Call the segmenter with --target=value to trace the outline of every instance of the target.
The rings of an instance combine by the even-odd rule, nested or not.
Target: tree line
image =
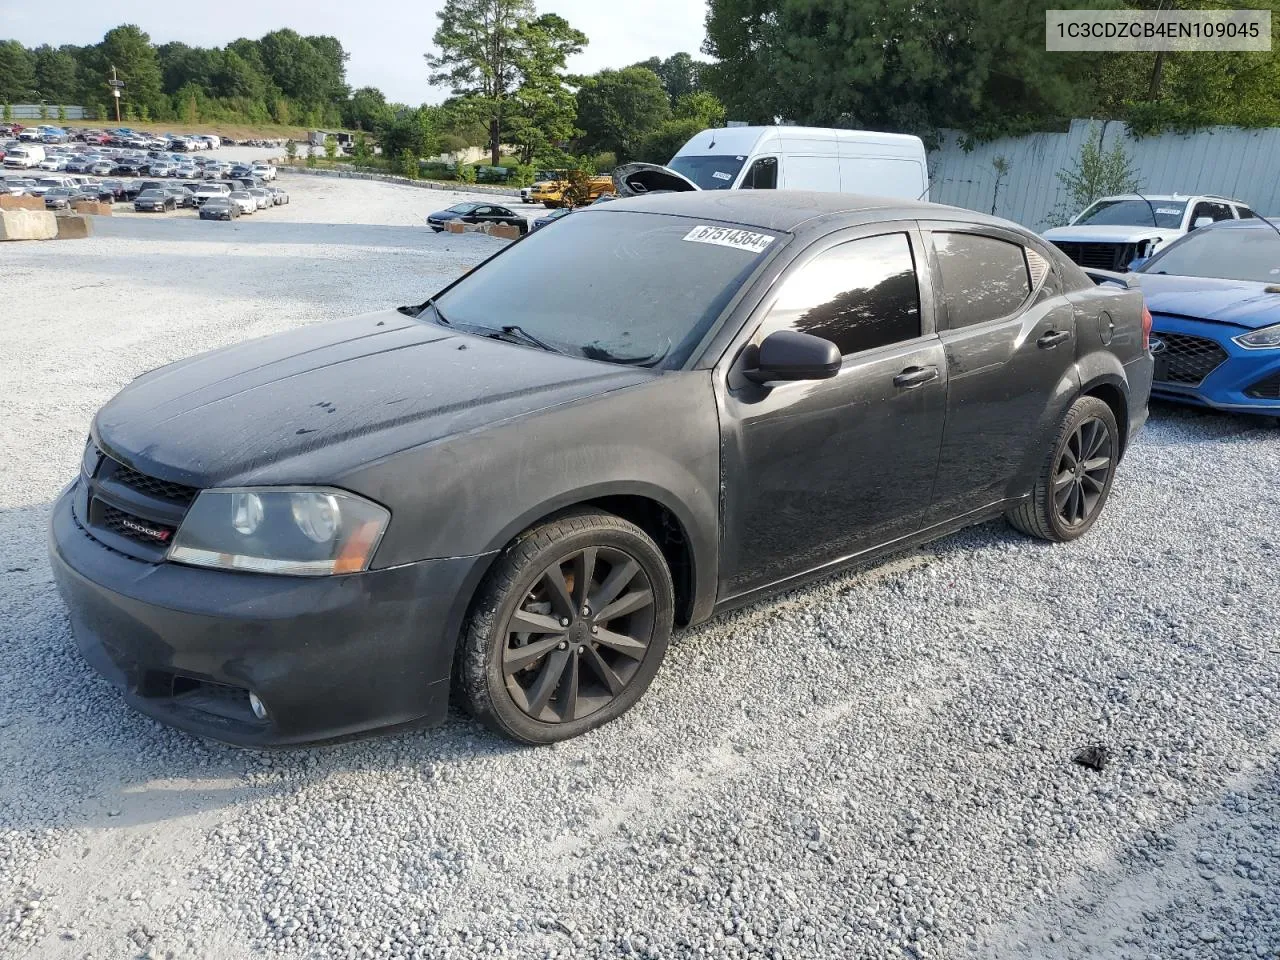
[[[345,78],[346,53],[336,37],[302,36],[289,28],[271,32],[256,40],[240,39],[223,47],[200,48],[177,42],[154,45],[149,35],[136,25],[125,24],[108,31],[99,44],[26,47],[14,40],[0,41],[0,103],[79,104],[100,119],[115,119],[109,82],[113,75],[123,82],[120,101],[122,119],[188,122],[230,120],[239,122],[320,125],[340,123],[350,95]]]
[[[729,120],[878,129],[919,134],[929,142],[940,128],[962,129],[976,139],[1058,128],[1077,115],[1126,120],[1137,133],[1225,124],[1248,126],[1280,125],[1280,61],[1274,53],[1049,53],[1044,50],[1046,7],[1150,8],[1167,0],[1060,0],[1030,6],[1023,0],[960,0],[930,7],[915,0],[829,0],[821,4],[776,0],[708,0],[704,63],[686,52],[588,75],[573,75],[566,66],[590,41],[560,15],[537,12],[533,0],[446,0],[425,61],[429,83],[449,92],[442,105],[393,104],[375,87],[351,90],[346,82],[346,54],[337,38],[280,30],[213,49],[153,42],[134,24],[113,28],[98,45],[26,48],[15,41],[0,41],[0,102],[80,103],[106,119],[111,66],[125,83],[122,109],[130,119],[211,120],[346,127],[370,132],[381,141],[385,155],[408,166],[418,158],[478,145],[489,149],[491,161],[558,166],[593,154],[608,162],[635,159],[664,162],[693,134]],[[1259,0],[1275,10],[1280,0]]]

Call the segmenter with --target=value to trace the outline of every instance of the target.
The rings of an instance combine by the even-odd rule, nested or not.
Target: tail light
[[[1153,320],[1152,315],[1144,302],[1142,309],[1141,319],[1142,323],[1142,328],[1143,346],[1144,350],[1149,350],[1150,346],[1150,338],[1153,326]]]

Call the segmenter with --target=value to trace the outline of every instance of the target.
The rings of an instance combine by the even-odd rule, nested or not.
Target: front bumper
[[[339,739],[397,726],[439,722],[446,714],[454,648],[469,596],[484,568],[482,558],[439,559],[347,576],[312,578],[249,574],[135,560],[101,545],[76,522],[72,508],[75,484],[55,504],[50,527],[50,554],[55,580],[66,603],[77,644],[88,663],[120,689],[129,705],[163,722],[202,736],[242,746],[283,746]],[[251,690],[266,704],[267,718],[259,721],[248,705]]]
[[[1233,337],[1248,332],[1246,328],[1207,322],[1187,318],[1156,315],[1152,336],[1157,339],[1168,334],[1198,337],[1213,341],[1227,356],[1197,384],[1180,383],[1156,379],[1152,386],[1152,397],[1232,412],[1271,415],[1280,415],[1280,397],[1268,397],[1269,390],[1259,389],[1261,385],[1280,378],[1280,350],[1249,350],[1234,343]]]

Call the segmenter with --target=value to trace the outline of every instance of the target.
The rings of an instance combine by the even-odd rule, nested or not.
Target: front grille
[[[1074,262],[1082,267],[1122,272],[1126,270],[1128,265],[1136,256],[1136,244],[1120,244],[1097,242],[1082,242],[1054,241],[1055,245],[1060,249]]]
[[[112,533],[137,542],[155,546],[168,544],[175,530],[175,528],[136,516],[105,503],[102,504],[101,526]]]
[[[1258,399],[1280,400],[1280,371],[1268,377],[1258,381],[1247,388],[1245,392],[1247,396]]]
[[[1158,333],[1158,338],[1165,344],[1163,381],[1191,386],[1199,385],[1203,380],[1228,358],[1227,352],[1214,340],[1193,335],[1170,333]]]
[[[116,461],[112,475],[115,481],[136,491],[177,504],[188,505],[195,499],[199,489],[193,487],[163,480],[142,474]]]

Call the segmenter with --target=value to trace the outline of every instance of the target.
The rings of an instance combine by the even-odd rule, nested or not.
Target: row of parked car
[[[170,182],[154,179],[109,179],[64,175],[54,175],[40,178],[8,177],[0,182],[0,193],[41,197],[49,210],[69,209],[78,200],[92,200],[109,203],[131,202],[137,212],[166,212],[184,208],[201,210],[202,219],[230,219],[273,206],[286,205],[290,199],[286,190],[249,177],[209,182],[202,181]],[[208,216],[203,210],[213,204]],[[224,207],[235,208],[227,213]]]
[[[235,142],[212,134],[180,134],[166,133],[159,135],[124,127],[107,130],[92,128],[63,128],[49,125],[25,126],[19,123],[0,124],[0,136],[11,136],[22,142],[50,144],[80,143],[139,149],[166,149],[174,151],[187,151],[206,150],[225,145]]]

